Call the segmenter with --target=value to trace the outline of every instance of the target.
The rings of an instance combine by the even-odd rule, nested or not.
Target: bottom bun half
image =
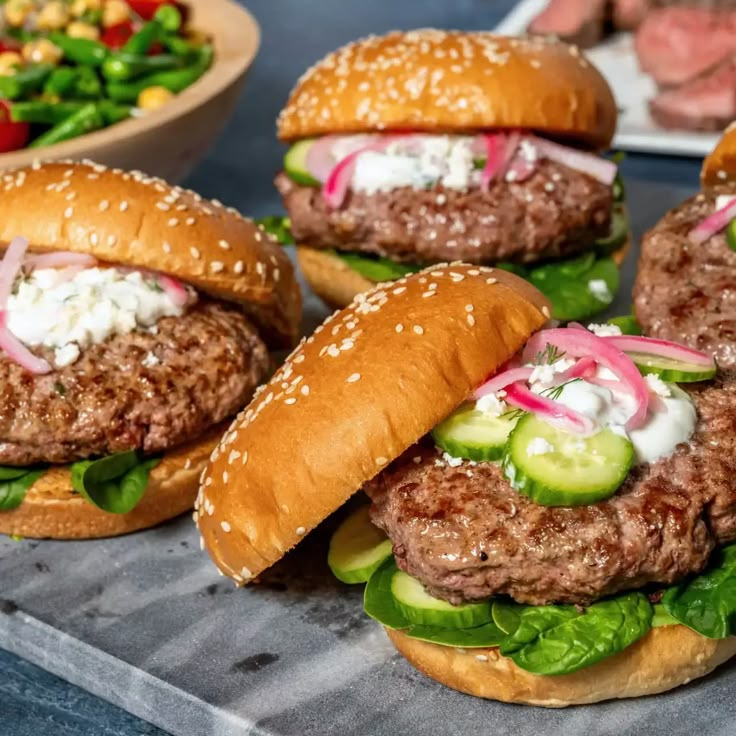
[[[357,294],[367,292],[375,286],[376,282],[371,280],[355,271],[340,258],[332,252],[304,246],[297,246],[296,251],[301,270],[312,290],[331,308],[341,308],[350,304]],[[629,237],[622,247],[610,256],[620,266],[631,248],[631,238]]]
[[[222,425],[198,440],[166,453],[160,463],[152,470],[144,496],[136,508],[126,514],[113,514],[101,510],[73,491],[69,467],[52,467],[28,490],[22,505],[12,511],[0,511],[0,534],[31,538],[70,539],[90,539],[116,536],[151,527],[182,514],[193,507],[200,476],[223,430]]]
[[[556,708],[622,698],[637,697],[665,692],[708,674],[736,654],[736,637],[719,640],[706,638],[683,626],[667,626],[652,629],[645,637],[622,652],[592,666],[571,674],[550,676],[535,675],[518,668],[511,659],[501,656],[497,649],[458,649],[411,639],[399,631],[386,629],[389,638],[401,654],[415,667],[429,677],[451,688],[474,696],[506,702]]]

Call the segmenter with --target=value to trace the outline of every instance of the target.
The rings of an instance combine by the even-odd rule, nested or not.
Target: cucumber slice
[[[506,634],[510,635],[514,634],[518,627],[521,619],[521,613],[525,607],[521,605],[513,602],[499,601],[497,600],[492,602],[492,615],[494,623]]]
[[[686,383],[703,381],[712,379],[716,374],[715,362],[712,368],[706,368],[663,357],[640,353],[627,352],[627,354],[643,375],[654,374],[660,377],[664,382],[675,383]]]
[[[582,437],[553,427],[531,413],[521,418],[511,434],[504,452],[503,465],[504,473],[513,487],[539,504],[549,506],[576,506],[592,504],[612,496],[625,479],[634,459],[633,444],[627,439],[607,428],[589,437]],[[542,454],[528,454],[529,447],[543,442],[550,446],[549,451]]]
[[[306,158],[309,150],[316,140],[313,138],[307,138],[299,141],[292,145],[285,154],[283,163],[286,174],[294,181],[299,184],[307,186],[317,186],[321,183],[313,177],[309,172],[306,163]]]
[[[477,461],[493,461],[500,460],[508,437],[518,421],[518,415],[514,412],[495,417],[476,410],[473,404],[469,402],[462,405],[431,432],[432,436],[437,446],[452,456]]]
[[[398,572],[393,555],[381,565],[368,580],[364,593],[364,609],[367,615],[388,628],[397,629],[409,629],[410,623],[398,605],[391,592],[392,577]]]
[[[726,238],[728,246],[731,250],[736,251],[736,219],[732,219],[729,223],[726,228]]]
[[[391,581],[391,592],[398,607],[412,624],[435,626],[446,628],[470,628],[492,623],[491,606],[488,602],[455,606],[445,601],[433,597],[427,593],[420,582],[402,571],[397,571]]]
[[[369,518],[369,506],[363,506],[350,515],[340,526],[333,535],[330,542],[328,556],[328,564],[334,575],[341,581],[349,584],[366,582],[392,553],[392,543],[382,531],[372,524]]]

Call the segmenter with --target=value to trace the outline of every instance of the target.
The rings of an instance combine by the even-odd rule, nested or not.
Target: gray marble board
[[[484,702],[450,691],[424,678],[394,653],[381,628],[362,613],[361,586],[349,588],[333,580],[325,564],[326,541],[336,518],[327,522],[256,585],[239,591],[219,576],[200,547],[191,518],[185,517],[153,530],[113,540],[79,543],[16,541],[0,537],[0,646],[28,659],[178,736],[308,736],[402,736],[458,734],[540,735],[601,734],[733,734],[736,730],[736,669],[728,666],[706,680],[659,697],[554,711]],[[273,140],[272,122],[289,86],[306,64],[336,45],[365,32],[418,25],[445,27],[492,27],[513,3],[488,0],[415,0],[363,3],[334,0],[252,0],[249,4],[264,28],[264,46],[240,108],[224,137],[188,183],[206,195],[219,198],[257,216],[276,211],[278,203],[268,181],[278,162],[279,148]],[[636,237],[695,188],[697,164],[634,155],[624,165]],[[612,312],[627,311],[636,258],[628,259],[620,298]],[[326,313],[314,298],[308,298],[304,329],[310,329]],[[284,462],[299,455],[299,447],[284,447]],[[0,723],[0,734],[12,734],[12,724]]]

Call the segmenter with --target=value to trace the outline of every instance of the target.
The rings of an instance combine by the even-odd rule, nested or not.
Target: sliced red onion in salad
[[[3,309],[0,313],[0,349],[12,360],[31,373],[38,375],[46,374],[52,372],[52,366],[45,360],[36,356],[16,337],[12,333],[7,326],[7,312]]]
[[[697,245],[702,244],[721,231],[726,228],[730,221],[736,218],[736,200],[733,200],[723,207],[717,210],[712,214],[696,226],[688,233],[688,237],[691,242]]]
[[[616,178],[618,168],[615,163],[599,156],[568,147],[533,135],[525,137],[538,151],[540,158],[545,158],[586,174],[596,179],[607,186],[611,186]]]
[[[190,293],[181,281],[165,274],[158,274],[158,282],[161,287],[177,307],[181,307],[186,306],[190,299]]]
[[[702,352],[677,343],[648,337],[621,335],[599,337],[623,352],[647,355],[664,358],[710,369],[715,368],[715,363],[712,357]]]
[[[509,163],[517,150],[521,139],[521,132],[513,131],[507,134],[503,133],[490,134],[481,136],[485,144],[486,162],[481,175],[480,186],[486,192],[490,184],[496,177],[503,177],[507,170]]]
[[[523,367],[513,368],[504,371],[494,376],[476,390],[473,395],[474,399],[479,399],[485,396],[499,391],[506,388],[510,384],[521,381],[528,381],[532,374],[534,368],[527,366]]]
[[[0,263],[0,311],[6,310],[8,299],[12,293],[12,289],[18,274],[21,270],[26,252],[28,248],[28,242],[25,238],[17,237],[12,239],[7,248]]]

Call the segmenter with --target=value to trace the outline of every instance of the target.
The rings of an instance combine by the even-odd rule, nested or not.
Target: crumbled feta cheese
[[[736,198],[732,195],[720,195],[716,197],[715,210],[716,211],[720,210],[726,207],[736,200]]]
[[[672,394],[670,387],[657,375],[653,374],[648,374],[644,377],[650,391],[663,398],[669,398]]]
[[[593,323],[588,325],[588,329],[596,335],[600,337],[617,336],[622,336],[622,331],[618,326],[610,324],[595,324]]]
[[[141,362],[144,367],[152,367],[156,366],[160,364],[160,360],[158,358],[154,353],[149,351],[146,355]]]
[[[395,141],[380,151],[366,151],[357,156],[351,182],[351,189],[371,194],[407,186],[416,189],[424,189],[439,184],[449,189],[465,191],[480,180],[480,173],[475,167],[474,137],[470,136],[426,135],[416,135]],[[341,141],[341,147],[334,152],[338,158],[360,148],[358,138],[365,146],[365,136],[355,136],[355,145],[349,145],[349,139]]]
[[[533,384],[539,384],[543,387],[548,387],[556,383],[558,374],[565,372],[575,364],[575,361],[567,358],[562,358],[552,363],[545,363],[534,366],[532,373],[529,379],[529,383]]]
[[[609,303],[612,301],[613,297],[606,282],[602,279],[596,279],[588,281],[588,288],[591,294],[598,300],[605,303]]]
[[[156,278],[143,272],[94,267],[70,274],[68,269],[40,269],[18,280],[8,300],[8,329],[27,346],[42,346],[54,349],[56,367],[63,367],[73,364],[78,358],[81,351],[116,334],[126,334],[137,329],[153,329],[161,318],[169,316],[181,316],[186,308],[175,303],[169,294],[158,285]]]
[[[483,413],[494,417],[498,417],[506,411],[507,405],[494,394],[492,393],[484,396],[477,400],[475,405],[475,409]]]
[[[530,442],[526,450],[528,457],[547,454],[554,451],[554,446],[542,437],[535,437]]]
[[[454,457],[447,452],[443,452],[442,458],[445,462],[445,463],[451,467],[458,467],[464,463],[464,459]]]

